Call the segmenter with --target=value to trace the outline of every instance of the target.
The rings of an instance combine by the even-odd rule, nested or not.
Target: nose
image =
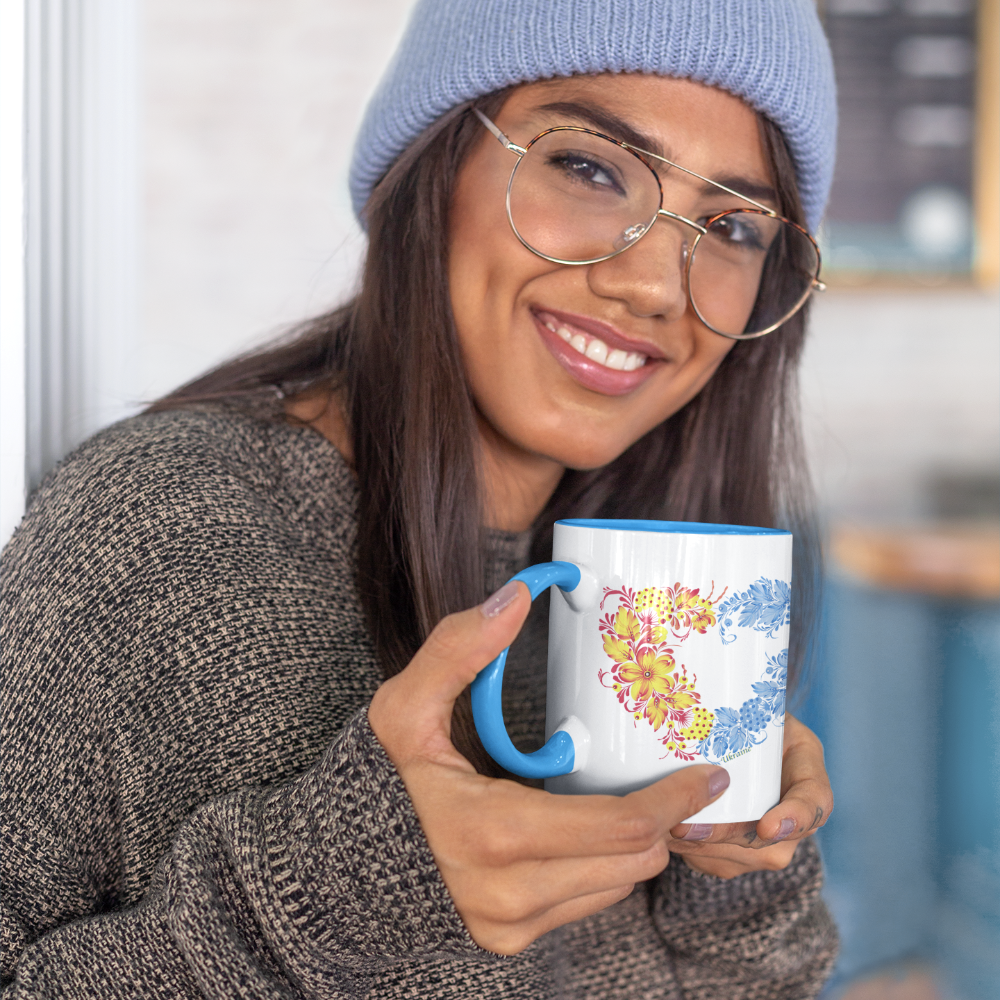
[[[624,302],[632,314],[641,317],[662,317],[670,322],[679,319],[688,308],[685,280],[685,266],[689,249],[696,233],[683,224],[662,215],[649,232],[623,252],[605,261],[589,266],[588,283],[594,294]]]

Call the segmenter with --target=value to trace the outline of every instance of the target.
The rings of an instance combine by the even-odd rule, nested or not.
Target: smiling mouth
[[[612,370],[630,372],[645,366],[649,356],[640,352],[629,352],[611,347],[598,337],[579,330],[572,330],[545,313],[540,313],[538,317],[545,327],[558,336],[579,354],[596,363]]]
[[[644,365],[649,359],[649,355],[634,351],[623,351],[617,348],[608,347],[601,338],[578,330],[572,331],[564,324],[558,323],[551,317],[543,314],[538,317],[557,337],[561,337],[576,352],[604,367],[621,372],[633,372]]]

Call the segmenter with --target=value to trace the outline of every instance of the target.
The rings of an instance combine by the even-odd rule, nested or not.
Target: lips
[[[573,314],[539,308],[531,310],[537,329],[547,347],[564,369],[586,388],[609,395],[625,395],[649,378],[664,360],[662,352],[657,346],[643,341],[634,341],[601,321]]]

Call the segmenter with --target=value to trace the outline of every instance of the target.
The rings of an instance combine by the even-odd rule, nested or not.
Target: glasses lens
[[[531,249],[547,257],[570,262],[589,262],[607,257],[639,240],[655,219],[660,203],[660,189],[654,173],[637,157],[609,140],[575,129],[558,129],[541,136],[529,148],[515,168],[510,190],[510,215],[516,233]]]
[[[819,267],[819,259],[814,243],[797,227],[761,213],[737,211],[728,213],[715,220],[696,245],[689,272],[689,289],[692,303],[704,322],[716,331],[732,336],[753,336],[778,325],[795,312],[811,289]]]

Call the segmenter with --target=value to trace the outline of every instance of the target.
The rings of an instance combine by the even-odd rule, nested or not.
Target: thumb
[[[683,767],[652,784],[631,794],[648,810],[654,814],[665,833],[697,813],[723,794],[730,784],[730,775],[724,768],[706,764]]]
[[[453,703],[480,671],[515,639],[531,607],[530,593],[523,582],[511,580],[481,605],[446,617],[439,622],[406,668],[383,684],[376,693],[369,708],[369,721],[375,734],[394,758],[390,743],[395,744],[400,756],[408,756],[444,736],[448,740]]]

